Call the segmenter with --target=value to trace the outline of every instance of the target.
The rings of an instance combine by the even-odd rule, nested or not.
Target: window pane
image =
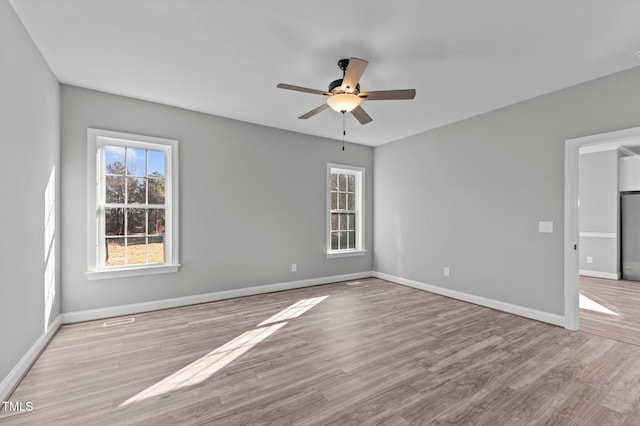
[[[355,194],[347,194],[347,210],[355,210]]]
[[[337,193],[335,192],[333,192],[330,194],[331,198],[331,210],[337,210]]]
[[[124,204],[125,196],[125,177],[106,176],[105,181],[105,199],[106,203],[113,203]]]
[[[146,209],[127,209],[126,216],[127,214],[127,235],[145,235],[146,229]]]
[[[149,209],[148,232],[149,235],[155,235],[164,234],[165,230],[165,209]]]
[[[339,239],[338,235],[340,234],[337,232],[332,232],[331,235],[331,249],[334,250],[338,250],[339,246],[338,242]]]
[[[339,241],[339,249],[347,249],[347,232],[340,232]]]
[[[121,147],[111,146],[105,146],[105,174],[124,175],[125,168],[124,167],[125,162],[124,159],[125,152],[125,148]]]
[[[165,153],[160,151],[147,151],[148,155],[148,169],[147,174],[151,177],[165,177],[166,173],[165,170]]]
[[[105,236],[124,236],[124,209],[120,208],[105,208]]]
[[[344,193],[338,193],[338,205],[337,209],[340,210],[344,210],[346,207],[346,194]]]
[[[352,213],[348,214],[348,229],[351,230],[355,230],[355,213]]]
[[[354,249],[355,247],[355,233],[354,231],[350,231],[349,233],[348,231],[348,248],[350,249]]]
[[[331,230],[338,230],[339,228],[339,215],[336,213],[331,213]]]
[[[128,197],[127,204],[146,204],[146,178],[127,178],[128,186]]]
[[[147,254],[146,237],[135,237],[133,238],[127,238],[127,242],[126,246],[127,264],[143,264],[147,263]]]
[[[342,230],[347,230],[347,214],[340,214],[339,225],[339,229]]]
[[[110,238],[105,240],[105,256],[105,266],[118,266],[125,265],[125,253],[124,238]]]
[[[148,181],[148,204],[165,204],[165,179],[159,179],[150,178]]]
[[[148,237],[148,263],[165,263],[165,253],[164,236],[154,236],[152,237]]]
[[[338,177],[338,190],[341,191],[345,191],[346,189],[346,176],[343,174],[339,174]]]
[[[331,183],[330,187],[330,191],[337,191],[337,183],[338,177],[337,179],[337,174],[333,173],[331,174],[330,183]]]
[[[126,164],[127,174],[131,176],[146,176],[146,151],[140,149],[126,148]]]
[[[352,193],[355,192],[355,175],[347,175],[347,191]]]

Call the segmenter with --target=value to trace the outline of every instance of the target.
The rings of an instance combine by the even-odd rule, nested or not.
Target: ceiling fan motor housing
[[[337,79],[330,83],[328,88],[328,92],[335,94],[344,93],[344,92],[341,87],[343,82],[343,79]],[[348,92],[357,95],[360,91],[360,84],[358,83],[354,91]]]

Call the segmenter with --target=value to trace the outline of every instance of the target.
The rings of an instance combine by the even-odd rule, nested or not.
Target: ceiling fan
[[[413,99],[417,92],[413,89],[361,92],[359,81],[369,62],[352,56],[350,59],[342,59],[338,61],[338,66],[343,72],[343,78],[335,80],[329,84],[328,91],[324,91],[281,83],[276,86],[279,88],[326,96],[326,103],[300,116],[299,119],[307,119],[329,108],[344,114],[351,112],[356,119],[363,125],[369,123],[372,119],[359,104],[364,100],[392,100]]]

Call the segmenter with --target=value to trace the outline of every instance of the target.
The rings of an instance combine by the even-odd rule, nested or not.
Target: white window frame
[[[105,130],[88,128],[87,165],[87,270],[86,275],[89,280],[126,277],[154,274],[177,272],[179,268],[179,244],[178,159],[178,141],[174,140]],[[104,246],[104,225],[100,219],[104,203],[104,195],[102,179],[104,175],[104,149],[105,145],[112,145],[151,150],[159,150],[164,152],[166,156],[165,197],[165,262],[158,264],[149,264],[112,267],[104,267],[101,260],[104,256],[104,249],[99,248]]]
[[[335,258],[353,256],[360,256],[366,254],[365,245],[365,234],[364,230],[365,218],[364,210],[365,200],[365,168],[353,166],[328,163],[326,172],[326,248],[327,258]],[[352,249],[345,249],[331,250],[331,177],[332,173],[351,174],[356,176],[356,198],[355,202],[356,222],[356,246]]]

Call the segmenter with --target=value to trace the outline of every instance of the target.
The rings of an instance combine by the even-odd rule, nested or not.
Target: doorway
[[[580,149],[588,149],[593,152],[600,150],[616,150],[627,146],[640,145],[640,127],[571,139],[565,141],[565,178],[564,257],[564,292],[565,328],[572,330],[580,330],[580,258],[579,207],[579,171]],[[593,284],[590,291],[593,296],[597,284],[602,285],[606,283],[594,283],[585,281],[585,288]],[[592,319],[585,316],[585,326],[589,327]],[[586,301],[585,297],[589,299],[586,294],[582,296],[583,305]]]

